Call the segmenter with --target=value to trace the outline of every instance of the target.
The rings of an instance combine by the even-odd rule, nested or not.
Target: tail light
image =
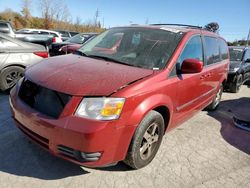
[[[48,58],[48,52],[44,51],[45,52],[34,52],[34,54],[43,58]]]
[[[56,37],[53,37],[52,39],[52,43],[55,43],[56,41]]]

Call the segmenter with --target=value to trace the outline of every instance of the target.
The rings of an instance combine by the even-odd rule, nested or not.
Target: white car
[[[21,29],[16,32],[16,33],[25,34],[31,34],[46,35],[51,35],[53,36],[52,41],[52,43],[57,42],[62,42],[62,37],[60,33],[55,31],[49,30],[40,29],[36,29],[24,28],[25,29]]]

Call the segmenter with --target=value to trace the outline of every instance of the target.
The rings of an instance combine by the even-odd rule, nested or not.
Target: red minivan
[[[206,107],[213,110],[218,106],[227,76],[229,61],[228,48],[225,40],[215,33],[210,32],[194,26],[178,25],[153,25],[141,26],[136,25],[132,26],[112,28],[102,33],[82,47],[74,54],[60,56],[47,59],[27,69],[24,76],[12,90],[10,96],[10,104],[14,119],[18,128],[39,145],[53,154],[65,159],[84,166],[95,167],[112,165],[122,160],[131,167],[137,169],[143,167],[152,161],[158,150],[164,134],[176,127],[199,111]],[[117,36],[122,36],[119,45],[113,49]]]

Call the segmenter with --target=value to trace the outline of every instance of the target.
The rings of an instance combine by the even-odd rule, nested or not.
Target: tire
[[[231,83],[230,90],[232,93],[238,93],[241,87],[242,83],[242,79],[243,79],[241,74],[237,76],[236,77],[235,82]]]
[[[162,138],[164,134],[165,128],[164,124],[164,120],[161,114],[155,111],[150,111],[144,118],[138,126],[133,137],[131,142],[129,148],[127,155],[124,161],[124,163],[133,168],[133,169],[137,169],[141,168],[145,166],[151,162],[155,156],[159,148],[162,141]]]
[[[207,110],[212,111],[216,110],[220,103],[222,95],[223,90],[223,86],[221,83],[220,88],[218,91],[211,104],[209,104],[206,108]]]
[[[20,78],[23,77],[24,73],[24,68],[16,66],[11,66],[2,70],[0,76],[0,89],[4,91],[8,90],[15,86],[15,85]]]

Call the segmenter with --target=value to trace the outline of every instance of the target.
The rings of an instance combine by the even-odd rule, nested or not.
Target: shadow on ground
[[[231,145],[248,154],[250,154],[250,132],[240,129],[234,126],[233,119],[234,116],[239,117],[237,118],[245,119],[250,121],[250,98],[243,97],[238,99],[222,101],[220,105],[216,111],[208,112],[208,115],[214,118],[220,122],[221,124],[221,129],[220,131],[223,138]]]

